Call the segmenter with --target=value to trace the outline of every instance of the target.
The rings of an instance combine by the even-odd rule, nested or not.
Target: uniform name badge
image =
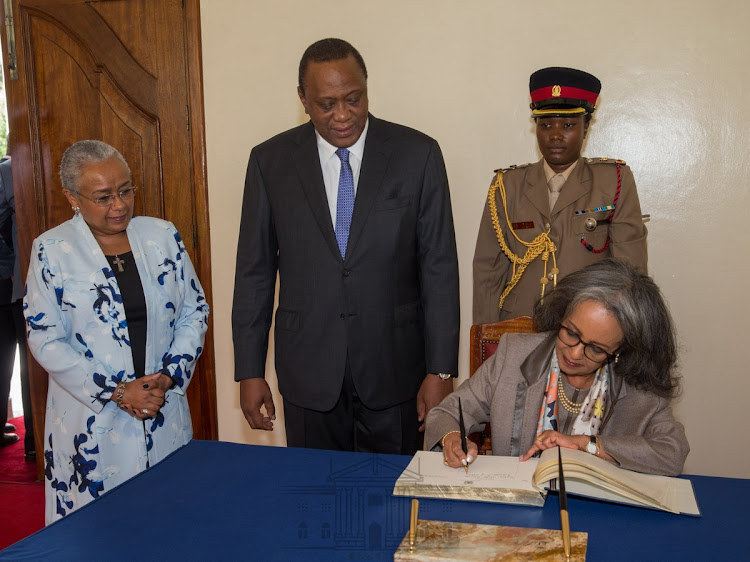
[[[521,222],[515,222],[511,224],[513,230],[532,229],[534,228],[534,222],[532,221],[525,221]]]

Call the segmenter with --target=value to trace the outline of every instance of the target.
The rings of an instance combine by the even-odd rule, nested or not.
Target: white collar
[[[323,138],[317,130],[315,129],[316,140],[319,153],[321,157],[321,161],[326,162],[335,154],[338,149]],[[367,133],[369,128],[369,116],[364,128],[359,138],[354,144],[347,148],[360,162],[362,161]]]

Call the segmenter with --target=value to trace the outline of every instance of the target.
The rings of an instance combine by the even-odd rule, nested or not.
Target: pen
[[[466,434],[462,410],[461,401],[460,396],[458,399],[459,420],[460,430],[461,446],[464,453],[466,455],[468,455],[468,449],[467,444]],[[468,456],[467,456],[466,463],[464,466],[466,475],[468,473]]]
[[[414,552],[415,548],[416,530],[418,519],[418,509],[419,501],[416,499],[412,499],[411,504],[410,524],[409,533],[409,551]]]
[[[560,513],[562,530],[564,552],[566,560],[570,560],[570,534],[569,519],[567,505],[567,497],[566,493],[561,454],[561,449],[558,445],[559,486],[558,484],[559,492]]]

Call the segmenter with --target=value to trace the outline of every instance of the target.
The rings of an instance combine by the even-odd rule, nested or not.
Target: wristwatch
[[[599,440],[598,436],[592,435],[589,441],[586,446],[586,452],[596,456],[599,456],[600,451]]]
[[[440,379],[444,380],[444,381],[449,379],[452,378],[452,375],[448,373],[436,373],[436,376],[440,377]]]

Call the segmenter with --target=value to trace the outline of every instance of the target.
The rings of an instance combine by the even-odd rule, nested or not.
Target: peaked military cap
[[[529,87],[532,101],[530,105],[533,117],[571,115],[593,113],[601,88],[601,82],[594,76],[586,72],[572,68],[560,67],[551,67],[537,70],[530,76]]]

